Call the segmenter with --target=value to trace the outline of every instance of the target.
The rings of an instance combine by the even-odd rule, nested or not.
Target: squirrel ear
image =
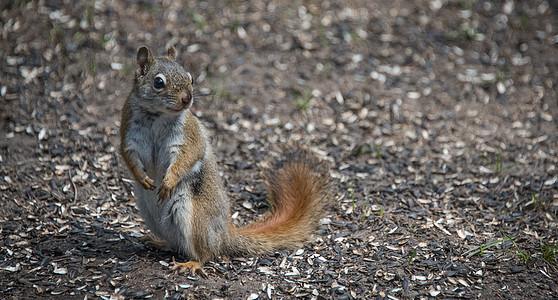
[[[144,47],[139,48],[137,54],[138,72],[138,76],[144,75],[146,74],[148,70],[150,65],[154,62],[154,58],[151,52],[148,47],[142,46]]]
[[[168,53],[167,57],[172,60],[176,60],[176,51],[175,49],[171,44],[168,48]]]

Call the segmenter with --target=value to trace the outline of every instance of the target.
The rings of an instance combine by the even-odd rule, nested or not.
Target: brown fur
[[[165,175],[158,194],[160,202],[166,200],[169,196],[173,194],[176,186],[181,178],[182,174],[186,174],[191,169],[195,163],[203,157],[205,148],[205,143],[201,135],[199,125],[190,111],[188,111],[184,127],[185,135],[187,137],[185,142],[180,148],[180,153],[176,161],[170,168],[169,172]]]
[[[320,174],[312,168],[316,162],[307,158],[288,163],[274,174],[267,174],[267,188],[272,208],[265,216],[243,228],[231,226],[233,248],[252,254],[259,254],[272,251],[298,247],[307,240],[309,235],[316,225],[328,202],[327,191],[328,186],[327,171]]]

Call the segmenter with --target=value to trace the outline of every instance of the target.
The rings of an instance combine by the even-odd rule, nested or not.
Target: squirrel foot
[[[161,249],[166,248],[170,248],[169,244],[164,240],[158,237],[152,233],[148,233],[139,239],[140,241],[141,242],[147,245],[157,248]]]
[[[204,278],[207,278],[207,276],[203,270],[202,264],[199,262],[195,261],[191,261],[180,263],[181,262],[176,262],[173,256],[173,263],[172,270],[177,270],[180,272],[185,273],[189,271],[191,275],[198,275]]]

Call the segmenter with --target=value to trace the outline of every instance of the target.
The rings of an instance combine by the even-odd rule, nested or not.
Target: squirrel
[[[188,271],[205,276],[203,263],[221,256],[230,257],[246,255],[256,255],[299,247],[306,241],[322,215],[329,199],[328,194],[329,178],[327,167],[306,153],[290,160],[277,170],[269,172],[265,177],[267,190],[271,208],[263,217],[244,227],[235,227],[230,216],[230,203],[226,195],[218,170],[217,162],[206,129],[191,111],[194,81],[192,75],[176,62],[176,49],[169,45],[167,56],[155,58],[148,47],[143,46],[137,50],[137,68],[132,90],[122,109],[121,132],[121,154],[134,179],[135,198],[141,215],[152,234],[144,235],[145,241],[154,245],[169,247],[191,260],[183,263],[174,262],[173,269],[184,272]]]

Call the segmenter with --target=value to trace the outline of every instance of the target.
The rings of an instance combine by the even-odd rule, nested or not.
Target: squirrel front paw
[[[154,180],[149,177],[150,176],[145,175],[139,182],[143,187],[144,188],[150,190],[154,190],[156,187],[154,183]]]
[[[167,199],[174,194],[174,192],[176,185],[176,180],[174,180],[174,177],[168,175],[164,177],[163,182],[162,182],[158,192],[158,197],[160,202],[164,202]]]

